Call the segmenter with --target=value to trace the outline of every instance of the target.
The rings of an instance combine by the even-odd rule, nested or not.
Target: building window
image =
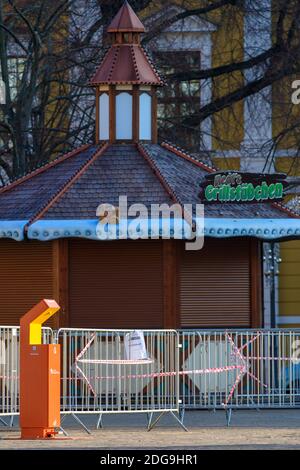
[[[108,140],[109,138],[109,96],[107,93],[103,93],[100,95],[99,102],[99,136],[100,140]]]
[[[200,108],[200,80],[174,81],[169,80],[167,86],[160,89],[158,96],[158,115],[160,139],[175,141],[181,146],[188,149],[191,152],[198,152],[200,145],[200,126],[194,127],[190,125],[187,118],[192,115],[198,113]],[[157,62],[158,69],[162,71],[165,75],[185,71],[187,73],[200,70],[200,51],[155,51],[154,55]]]
[[[11,99],[13,100],[16,98],[18,90],[19,89],[23,74],[25,67],[25,58],[21,57],[9,57],[8,60],[9,85],[10,89]]]
[[[116,97],[116,140],[131,140],[132,138],[132,95],[126,92],[121,92]]]
[[[140,140],[151,140],[152,126],[152,100],[151,96],[147,93],[141,93],[139,100],[139,136]]]

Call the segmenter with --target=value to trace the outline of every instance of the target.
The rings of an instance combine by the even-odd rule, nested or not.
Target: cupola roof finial
[[[115,85],[125,84],[136,85],[148,85],[163,86],[163,82],[148,56],[136,36],[145,31],[144,27],[140,20],[127,2],[125,2],[111,23],[107,31],[114,34],[113,42],[91,80],[89,85],[96,86],[104,84]]]
[[[127,1],[125,1],[123,5],[117,14],[113,19],[107,30],[108,33],[123,32],[137,32],[141,33],[145,32],[144,26],[135,13]]]

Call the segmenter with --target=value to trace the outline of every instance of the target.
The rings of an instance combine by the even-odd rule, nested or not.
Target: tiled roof
[[[43,168],[29,176],[0,190],[0,220],[48,220],[95,219],[97,206],[107,202],[117,206],[119,196],[127,196],[129,205],[136,203],[144,204],[149,208],[150,204],[173,204],[175,200],[181,204],[195,204],[200,202],[199,195],[200,184],[208,171],[215,171],[190,157],[164,145],[146,144],[132,145],[91,146],[70,154]],[[235,204],[228,203],[222,204],[208,203],[205,207],[205,216],[212,218],[258,219],[267,218],[271,219],[293,217],[294,213],[282,211],[278,205],[268,203],[260,204],[243,203]]]
[[[191,157],[190,161],[159,145],[145,144],[143,146],[151,159],[166,181],[173,189],[177,197],[181,204],[195,204],[200,202],[199,197],[200,185],[207,172],[204,165],[195,161],[193,162]],[[234,204],[228,203],[221,204],[217,203],[209,203],[205,205],[205,217],[244,218],[281,218],[285,216],[293,216],[292,212],[289,214],[285,214],[279,205],[267,203],[260,204],[258,203],[246,203],[242,204],[238,203]]]
[[[0,190],[0,220],[9,220],[30,219],[36,215],[67,183],[81,168],[91,157],[98,147],[96,146],[90,146],[89,148],[76,154],[73,152],[69,154],[69,158],[62,158],[39,170],[28,177],[23,178]]]
[[[151,203],[171,203],[171,199],[145,161],[139,153],[134,145],[115,145],[109,147],[105,153],[93,163],[81,177],[72,186],[47,212],[43,218],[54,219],[72,218],[76,219],[85,218],[95,218],[98,205],[105,203],[112,204],[118,206],[119,196],[128,196],[128,205],[136,203],[140,203],[149,207]]]

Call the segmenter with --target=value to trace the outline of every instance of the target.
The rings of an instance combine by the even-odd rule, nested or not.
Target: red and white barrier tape
[[[232,387],[224,404],[224,406],[228,406],[229,403],[233,396],[234,392],[236,388],[240,382],[245,373],[245,370],[243,369],[242,368],[235,381],[235,382]]]
[[[253,338],[246,343],[238,349],[240,350],[238,351],[241,351],[251,344],[255,341],[260,337],[260,333],[258,334]]]
[[[90,382],[86,376],[77,364],[76,365],[76,369],[79,373],[80,374],[81,374],[83,378],[86,382],[88,386],[88,387],[94,396],[96,396],[96,393]]]
[[[105,359],[101,360],[95,359],[80,359],[76,361],[82,363],[83,363],[111,365],[142,365],[155,363],[153,359],[132,360],[123,360]]]
[[[141,379],[148,378],[169,377],[195,374],[197,375],[204,374],[208,374],[212,373],[213,374],[240,369],[241,369],[241,366],[226,366],[224,367],[212,368],[181,371],[156,372],[151,373],[139,374],[131,374],[120,376],[100,376],[96,378],[100,380],[125,379]]]
[[[100,376],[93,378],[99,380],[111,380],[115,379],[120,380],[129,379],[133,379],[158,378],[179,376],[195,374],[201,375],[208,374],[215,374],[223,372],[227,372],[235,370],[240,370],[239,376],[243,374],[244,366],[227,366],[215,368],[200,369],[183,371],[156,372],[152,373],[138,374],[130,374],[122,376]],[[96,396],[96,393],[93,388],[90,382],[86,376],[76,364],[76,369],[80,371],[93,395]]]
[[[247,357],[246,355],[246,359],[249,360],[260,360],[277,361],[291,361],[296,363],[297,361],[299,364],[299,358],[293,357],[289,358],[285,357],[273,357],[255,356],[251,356]]]
[[[93,333],[91,337],[91,338],[86,345],[82,350],[77,356],[75,360],[75,362],[78,362],[87,350],[90,347],[96,336],[96,333]]]

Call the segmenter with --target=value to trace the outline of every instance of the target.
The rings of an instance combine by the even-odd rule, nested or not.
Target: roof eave
[[[193,219],[196,224],[196,234],[198,238],[204,237],[216,238],[220,239],[225,238],[248,237],[255,238],[266,241],[279,241],[291,239],[300,238],[300,220],[288,218],[277,219],[263,218],[242,219],[226,218],[211,218],[207,217],[203,219]],[[60,219],[56,220],[39,220],[28,227],[27,237],[34,240],[45,241],[62,238],[69,238],[73,237],[104,241],[124,239],[130,239],[130,224],[132,221],[124,220],[119,224],[110,224],[106,226],[101,226],[98,219],[77,219],[63,220]],[[177,219],[175,225],[173,220],[148,219],[141,222],[140,233],[140,238],[149,238],[153,237],[153,226],[157,229],[157,234],[160,238],[164,238],[188,240],[192,240],[190,226],[184,219]],[[164,231],[169,228],[174,230],[171,235]],[[133,219],[134,227],[136,227],[136,223]]]
[[[93,87],[103,85],[135,85],[154,86],[161,86],[165,85],[162,82],[158,81],[143,81],[139,80],[133,81],[114,81],[104,80],[102,81],[90,81],[89,86]]]
[[[24,240],[25,230],[25,226],[27,225],[28,221],[29,220],[0,220],[0,239],[11,239],[17,241],[22,241]]]
[[[119,28],[115,27],[117,28],[108,28],[107,31],[109,33],[119,33],[117,32],[128,33],[134,32],[141,33],[145,33],[145,28],[129,28],[131,27],[125,28]]]

